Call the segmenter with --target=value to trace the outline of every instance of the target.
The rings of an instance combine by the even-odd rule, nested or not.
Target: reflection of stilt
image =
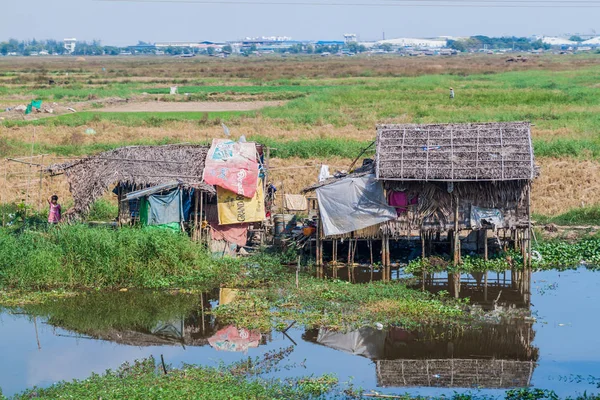
[[[37,347],[38,345],[38,350],[41,350],[41,346],[38,333],[37,324],[37,318],[34,316],[33,320],[34,324],[35,331],[36,337]]]
[[[484,301],[487,302],[488,300],[488,271],[486,270],[484,274]]]
[[[204,304],[204,293],[202,293],[201,296],[201,314],[202,326],[202,330],[203,336],[205,333],[205,323]]]

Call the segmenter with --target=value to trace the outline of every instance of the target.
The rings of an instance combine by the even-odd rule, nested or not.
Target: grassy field
[[[292,193],[302,188],[299,183],[313,183],[319,163],[339,164],[347,168],[353,158],[374,139],[376,123],[437,123],[448,122],[531,121],[535,153],[542,170],[533,193],[533,206],[536,213],[549,218],[569,212],[585,219],[585,208],[600,204],[600,184],[595,177],[600,170],[600,101],[597,77],[600,72],[600,55],[531,57],[527,63],[506,63],[503,56],[471,56],[419,58],[401,57],[360,57],[349,59],[306,57],[219,60],[203,58],[188,60],[156,58],[91,58],[82,63],[70,58],[0,60],[0,109],[35,98],[72,106],[83,112],[40,118],[14,118],[0,111],[0,157],[47,154],[47,158],[80,156],[131,144],[204,143],[222,135],[221,123],[227,124],[235,137],[242,135],[273,147],[274,177]],[[221,101],[286,100],[285,104],[253,111],[201,112],[98,112],[112,98],[159,102],[188,101]],[[25,195],[16,180],[8,183],[9,199],[16,199]],[[178,83],[182,95],[170,96],[167,88]],[[58,179],[44,187],[48,191],[59,191]],[[456,100],[448,100],[448,87],[455,88]],[[54,79],[59,85],[48,86],[48,79]],[[92,128],[97,134],[85,135],[87,128]],[[30,145],[35,134],[35,146]]]

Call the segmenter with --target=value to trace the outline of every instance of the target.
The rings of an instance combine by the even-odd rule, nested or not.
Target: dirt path
[[[256,101],[252,102],[142,102],[128,103],[113,105],[96,110],[102,112],[207,112],[230,111],[247,111],[260,109],[265,107],[281,105],[285,103],[281,101]]]

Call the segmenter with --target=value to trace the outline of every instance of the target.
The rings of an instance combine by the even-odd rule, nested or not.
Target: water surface
[[[352,382],[355,386],[384,393],[410,393],[423,395],[452,394],[464,387],[483,394],[500,395],[508,387],[532,386],[554,390],[562,396],[585,392],[599,394],[596,378],[600,378],[600,323],[596,315],[600,297],[600,273],[581,269],[577,271],[535,273],[533,277],[530,312],[537,322],[495,323],[463,335],[437,336],[431,332],[405,331],[399,328],[384,332],[370,326],[345,335],[325,330],[290,329],[285,335],[277,331],[264,335],[238,327],[222,326],[200,310],[218,305],[210,296],[177,296],[155,293],[122,293],[91,295],[28,308],[26,313],[14,314],[15,310],[0,310],[0,387],[7,396],[35,386],[47,386],[62,380],[80,379],[118,367],[121,363],[153,355],[158,359],[163,355],[167,363],[177,366],[186,363],[215,366],[222,362],[228,363],[293,346],[293,350],[280,369],[269,376],[281,377],[334,373],[344,382]]]

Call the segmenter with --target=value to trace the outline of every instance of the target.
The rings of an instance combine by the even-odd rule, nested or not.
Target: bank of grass
[[[135,287],[144,288],[190,287],[211,289],[234,277],[240,270],[240,263],[233,260],[213,260],[205,250],[186,236],[165,231],[124,228],[116,230],[77,225],[53,227],[49,229],[29,229],[13,232],[8,229],[0,229],[0,286],[16,290],[85,289],[98,288],[109,289]]]
[[[411,289],[402,282],[385,283],[379,282],[358,285],[343,281],[318,279],[311,276],[301,274],[297,286],[293,275],[282,276],[275,284],[247,289],[242,289],[234,302],[219,307],[213,311],[220,322],[264,330],[273,326],[282,330],[294,320],[299,325],[310,327],[327,327],[334,330],[342,330],[374,325],[380,323],[385,326],[399,325],[409,329],[431,324],[458,324],[466,322],[468,318],[464,312],[460,302]]]
[[[264,374],[274,370],[281,364],[290,350],[283,349],[267,353],[262,359],[257,358],[218,367],[207,367],[188,365],[178,368],[166,367],[166,372],[158,362],[152,357],[124,364],[116,370],[108,370],[103,375],[95,374],[86,379],[67,382],[59,382],[47,388],[34,388],[15,395],[12,400],[39,399],[135,399],[169,399],[254,400],[291,399],[301,400],[330,399],[367,399],[381,396],[372,391],[355,388],[351,382],[341,382],[332,374],[282,379],[264,378]],[[417,396],[408,394],[388,395],[382,396],[399,400],[445,399],[450,400],[487,400],[491,398],[510,400],[556,400],[560,398],[554,391],[534,388],[510,389],[501,394],[490,396],[476,392],[455,393],[447,396]],[[600,400],[599,395],[585,393],[566,397],[565,400]],[[0,399],[6,399],[0,389]]]
[[[131,364],[127,363],[114,371],[108,371],[102,375],[95,374],[87,379],[59,383],[44,389],[35,388],[14,396],[14,400],[31,398],[44,399],[70,398],[77,399],[210,399],[218,400],[251,399],[302,399],[329,398],[345,398],[344,390],[339,387],[337,379],[333,375],[314,376],[292,379],[266,379],[255,375],[271,370],[280,356],[273,351],[271,360],[265,356],[264,360],[252,359],[229,366],[213,367],[202,367],[187,365],[179,369],[169,367],[166,374],[153,358],[137,361]]]

